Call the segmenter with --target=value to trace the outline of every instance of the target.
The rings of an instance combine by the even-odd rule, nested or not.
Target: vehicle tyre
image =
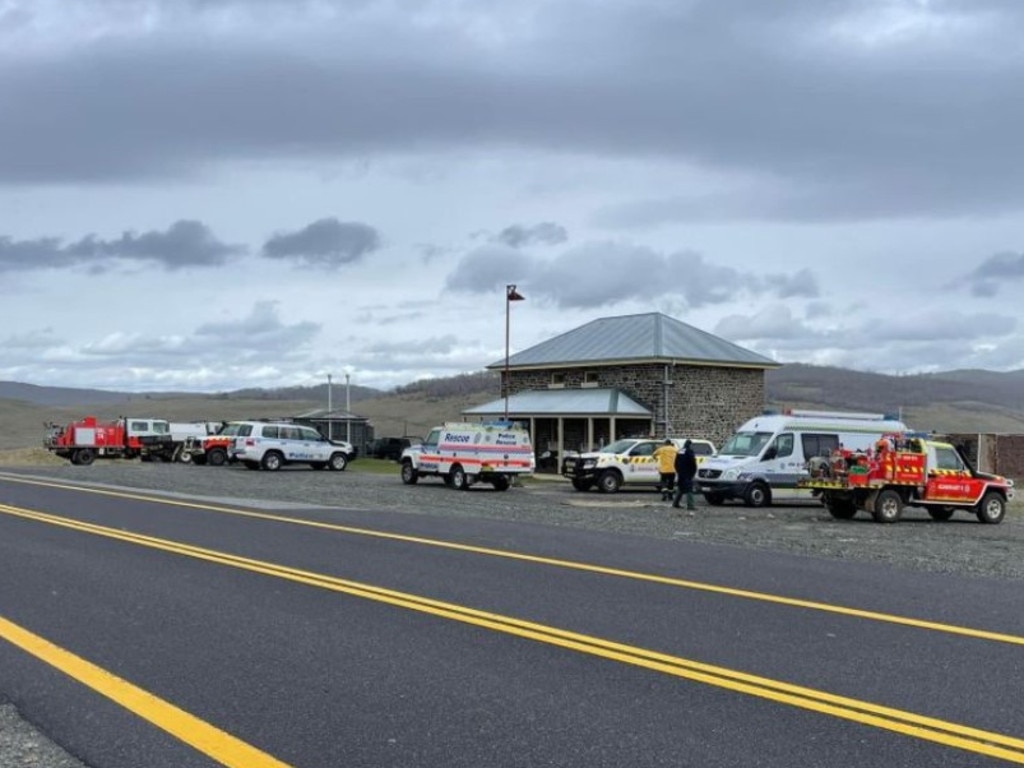
[[[991,524],[997,524],[1001,522],[1005,516],[1005,501],[1000,494],[993,492],[988,492],[983,498],[976,510],[977,517],[982,523]]]
[[[262,469],[269,471],[276,471],[280,469],[284,463],[282,455],[275,451],[268,451],[264,456],[261,463]]]
[[[343,453],[337,452],[332,454],[329,460],[328,465],[331,471],[343,471],[347,468],[348,462],[348,457]]]
[[[78,450],[76,454],[72,456],[77,458],[77,464],[83,466],[87,466],[92,464],[95,458],[95,453],[93,449],[87,448],[83,448]]]
[[[929,507],[927,511],[933,520],[941,522],[947,521],[955,514],[955,507],[944,506],[942,507]]]
[[[450,487],[456,490],[467,490],[469,486],[467,476],[461,465],[456,465],[452,467],[449,475],[450,479]]]
[[[419,478],[418,471],[413,467],[412,462],[407,460],[402,463],[401,468],[401,478],[403,483],[409,485],[416,484]]]
[[[178,462],[185,464],[191,464],[193,460],[192,454],[182,450],[178,455]]]
[[[851,519],[856,515],[858,509],[855,503],[849,499],[825,499],[824,502],[827,509],[831,516],[835,518],[844,520]]]
[[[753,482],[744,494],[744,502],[746,506],[754,508],[766,507],[771,505],[771,495],[770,490],[766,484],[762,482]]]
[[[452,480],[450,474],[445,474],[442,478],[443,483],[446,487],[451,488],[452,486]]]
[[[583,492],[590,490],[593,486],[593,481],[579,478],[576,478],[571,481],[575,490]]]
[[[902,515],[903,507],[903,500],[897,492],[892,490],[884,490],[878,493],[874,503],[874,507],[873,516],[876,522],[883,523],[893,523],[898,521]]]
[[[599,477],[597,482],[598,488],[602,493],[617,493],[622,484],[622,478],[616,470],[605,470]]]
[[[227,462],[227,452],[222,448],[212,448],[206,455],[206,461],[212,466],[220,466]]]
[[[712,506],[722,506],[725,502],[725,495],[719,492],[704,493],[704,497],[707,503]]]
[[[491,482],[496,491],[507,491],[511,486],[511,482],[509,478],[504,476],[500,476],[493,479]]]
[[[250,460],[245,460],[242,462],[246,469],[251,470],[259,470],[260,466],[259,462],[254,461]]]

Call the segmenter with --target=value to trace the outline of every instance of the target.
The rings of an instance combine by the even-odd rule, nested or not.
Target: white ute
[[[447,486],[461,491],[478,482],[487,483],[501,491],[508,490],[514,478],[534,473],[535,459],[528,431],[509,422],[493,423],[447,423],[432,430],[422,443],[405,449],[401,456],[401,479],[406,484],[415,484],[419,478],[426,476],[441,477]]]

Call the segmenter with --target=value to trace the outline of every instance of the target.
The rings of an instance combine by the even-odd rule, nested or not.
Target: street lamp
[[[516,289],[516,284],[506,284],[506,291],[505,345],[504,394],[504,420],[509,421],[509,395],[510,385],[509,362],[510,328],[510,305],[512,301],[518,301],[526,299]]]

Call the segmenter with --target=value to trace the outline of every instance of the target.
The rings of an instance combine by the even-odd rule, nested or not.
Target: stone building
[[[661,313],[601,318],[508,357],[487,367],[502,372],[503,398],[463,412],[467,417],[489,419],[506,417],[529,424],[538,458],[591,449],[623,437],[640,436],[705,437],[720,445],[740,423],[763,410],[765,397],[764,373],[779,363]]]

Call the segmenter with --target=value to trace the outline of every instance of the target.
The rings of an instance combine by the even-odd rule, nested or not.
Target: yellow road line
[[[585,563],[459,543],[358,527],[341,525],[217,505],[200,503],[142,494],[90,488],[47,481],[5,476],[1,479],[21,483],[180,507],[337,532],[451,550],[651,583],[820,612],[950,634],[980,640],[1024,646],[1024,637],[1015,635],[820,602],[725,586]]]
[[[1024,739],[1014,737],[767,678],[557,628],[416,595],[150,536],[126,532],[107,527],[6,505],[0,505],[1,513],[121,541],[362,598],[459,622],[698,682],[936,743],[1024,765]]]
[[[0,637],[104,696],[225,766],[236,768],[290,768],[286,764],[241,740],[59,646],[0,616]]]

